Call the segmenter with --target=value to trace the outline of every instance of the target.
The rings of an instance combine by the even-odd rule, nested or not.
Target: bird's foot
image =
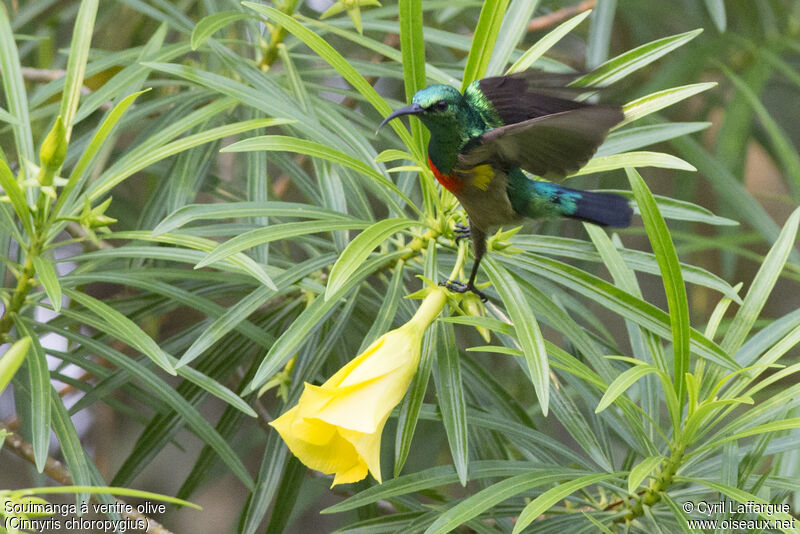
[[[456,223],[454,226],[454,230],[455,240],[458,241],[462,239],[469,238],[471,234],[470,233],[470,227],[461,223]]]
[[[488,302],[488,297],[483,292],[476,288],[473,284],[450,280],[445,281],[438,284],[447,288],[447,289],[456,293],[462,293],[472,292],[480,298],[482,302]]]

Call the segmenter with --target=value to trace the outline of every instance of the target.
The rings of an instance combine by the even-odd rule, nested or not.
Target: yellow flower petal
[[[423,333],[440,312],[447,301],[443,291],[436,290],[425,299],[413,319],[401,327],[387,333],[372,344],[362,353],[343,367],[321,386],[306,383],[298,404],[271,423],[287,444],[292,453],[307,466],[327,474],[335,474],[333,485],[353,482],[363,479],[369,471],[377,481],[381,483],[380,456],[381,434],[391,412],[404,396],[418,367]]]

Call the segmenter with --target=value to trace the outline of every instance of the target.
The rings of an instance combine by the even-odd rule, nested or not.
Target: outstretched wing
[[[579,74],[548,73],[538,70],[529,70],[509,75],[485,78],[474,82],[466,89],[465,96],[474,108],[479,110],[485,121],[491,128],[521,122],[539,117],[590,106],[590,104],[574,100],[584,93],[597,91],[597,88],[568,86],[581,75]]]
[[[619,107],[584,104],[578,108],[534,118],[490,130],[470,141],[460,153],[457,168],[469,168],[488,163],[497,169],[509,170],[518,167],[540,176],[565,176],[580,169],[592,156],[611,128],[623,120],[624,116]]]

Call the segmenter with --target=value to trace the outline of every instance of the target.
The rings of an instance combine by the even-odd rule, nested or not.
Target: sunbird
[[[530,179],[523,171],[551,180],[566,177],[587,163],[612,128],[625,118],[618,106],[594,104],[577,100],[579,95],[591,92],[593,88],[568,86],[576,76],[529,70],[509,75],[485,78],[471,83],[462,94],[451,85],[432,85],[415,93],[411,104],[388,115],[379,127],[402,115],[414,115],[431,131],[428,147],[428,164],[437,180],[458,199],[468,215],[469,227],[457,226],[455,235],[472,238],[474,261],[468,283],[447,280],[444,285],[459,293],[470,291],[486,298],[475,286],[479,265],[486,251],[486,239],[491,228],[518,222],[525,218],[566,217],[612,227],[627,227],[630,223],[632,210],[626,198],[617,194],[591,192],[563,187],[552,182]]]

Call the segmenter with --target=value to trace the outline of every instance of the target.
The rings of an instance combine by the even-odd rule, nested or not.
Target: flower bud
[[[66,156],[67,149],[66,130],[60,116],[56,120],[53,127],[46,137],[40,149],[40,156],[41,170],[38,177],[39,183],[43,186],[51,186],[53,183],[53,178],[55,174],[60,168]]]

